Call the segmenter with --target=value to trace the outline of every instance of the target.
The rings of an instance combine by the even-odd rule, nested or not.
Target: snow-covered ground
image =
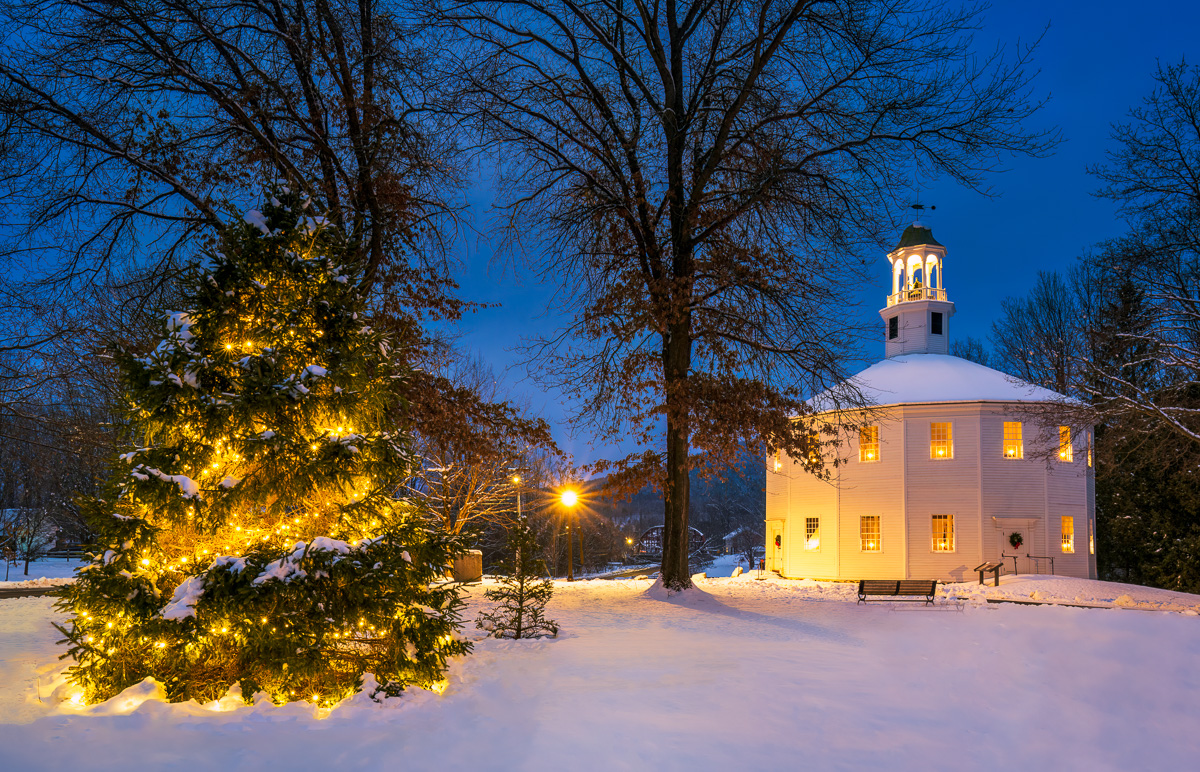
[[[0,589],[48,586],[68,583],[73,580],[75,570],[81,565],[80,561],[61,559],[44,559],[30,563],[28,576],[24,572],[24,562],[12,564],[0,563]]]
[[[752,578],[699,580],[699,589],[666,599],[645,580],[558,583],[550,614],[563,627],[559,639],[521,642],[480,640],[475,653],[454,662],[445,694],[412,693],[381,707],[359,698],[317,717],[311,705],[241,707],[230,698],[215,706],[168,705],[154,698],[153,685],[135,688],[103,705],[83,708],[51,698],[61,679],[50,598],[0,599],[0,770],[209,769],[619,770],[844,769],[1187,769],[1200,754],[1200,617],[1200,596],[1055,577],[1006,577],[999,589],[953,584],[939,606],[881,603],[854,605],[854,584]],[[984,603],[985,594],[1027,599],[1036,592],[1039,599],[1180,609],[1141,611]],[[471,617],[482,604],[482,587],[471,589]]]

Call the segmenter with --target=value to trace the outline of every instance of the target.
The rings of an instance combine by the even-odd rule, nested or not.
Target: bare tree
[[[86,274],[133,247],[150,245],[161,260],[185,252],[197,234],[224,227],[225,218],[259,195],[262,181],[281,180],[310,194],[368,265],[367,280],[375,280],[388,262],[417,253],[420,223],[446,209],[437,194],[456,175],[447,155],[452,136],[430,132],[424,103],[427,54],[419,31],[379,0],[118,0],[7,0],[0,9],[7,47],[0,71],[7,128],[3,194],[6,205],[24,214],[28,225],[9,242],[44,251],[67,248],[66,262],[56,263],[57,277]]]
[[[1066,395],[1074,392],[1079,368],[1079,353],[1082,349],[1084,324],[1080,317],[1074,294],[1065,279],[1057,272],[1039,271],[1036,283],[1030,294],[1023,298],[1006,298],[1001,305],[1001,318],[993,323],[992,340],[997,356],[1007,367],[1012,374],[1028,382],[1040,385]]]
[[[758,453],[764,444],[806,456],[815,427],[792,418],[808,412],[804,398],[842,380],[848,353],[862,332],[847,323],[850,291],[862,265],[859,248],[876,242],[889,208],[907,187],[912,166],[974,185],[1008,153],[1040,153],[1055,139],[1022,128],[1033,111],[1024,52],[1007,62],[998,54],[979,64],[971,53],[969,34],[978,13],[922,0],[782,0],[437,0],[439,20],[462,34],[468,92],[459,103],[502,156],[508,236],[538,240],[541,273],[563,280],[562,307],[570,320],[560,336],[534,345],[541,380],[564,388],[583,401],[579,419],[591,421],[603,437],[635,436],[647,449],[615,464],[631,491],[648,478],[665,490],[666,532],[662,577],[669,588],[689,587],[687,532],[691,451],[728,463],[747,447]]]
[[[155,301],[179,273],[268,187],[276,184],[305,191],[351,246],[352,257],[366,265],[365,282],[382,290],[378,309],[392,315],[456,316],[463,308],[452,297],[436,218],[453,215],[445,194],[460,183],[452,132],[441,130],[428,103],[431,50],[422,32],[382,0],[0,0],[0,29],[6,42],[0,69],[0,204],[6,216],[0,231],[0,261],[5,277],[0,324],[0,402],[29,415],[28,400],[48,378],[74,378],[97,349],[95,303],[80,304],[80,299],[123,301],[101,320],[125,314],[122,325],[157,310]]]
[[[517,497],[522,490],[536,490],[546,471],[546,457],[560,455],[545,420],[533,416],[528,406],[514,405],[493,370],[479,358],[469,359],[451,354],[440,375],[421,377],[414,395],[420,420],[415,424],[416,449],[423,462],[410,484],[411,494],[425,502],[450,533],[514,522],[517,512]]]
[[[982,340],[968,336],[961,340],[956,339],[951,344],[950,354],[986,366],[988,365],[989,353]]]
[[[0,0],[0,29],[6,42],[0,72],[0,264],[0,413],[41,421],[68,390],[93,403],[89,390],[116,399],[108,351],[119,345],[138,351],[147,321],[176,306],[172,281],[270,186],[304,190],[345,237],[354,259],[366,265],[365,283],[377,289],[375,310],[417,345],[421,316],[455,317],[463,307],[453,298],[439,226],[454,216],[446,195],[461,183],[453,132],[443,130],[429,104],[436,47],[388,0]]]
[[[1108,162],[1091,170],[1105,183],[1100,194],[1117,202],[1131,227],[1127,235],[1104,244],[1095,258],[1110,279],[1106,295],[1115,324],[1103,342],[1105,351],[1090,370],[1087,387],[1093,402],[1106,414],[1135,414],[1165,427],[1189,443],[1200,443],[1200,68],[1181,64],[1157,70],[1154,89],[1141,106],[1130,110],[1129,121],[1113,128],[1117,147],[1109,153]]]

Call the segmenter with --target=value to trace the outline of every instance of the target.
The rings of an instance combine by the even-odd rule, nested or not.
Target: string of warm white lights
[[[171,699],[213,699],[237,682],[246,696],[261,690],[278,702],[302,698],[329,705],[357,689],[368,671],[389,694],[412,684],[442,691],[446,658],[469,648],[457,635],[459,599],[455,590],[432,584],[463,544],[429,527],[414,503],[394,498],[414,463],[405,437],[393,429],[407,370],[384,335],[369,326],[353,269],[340,260],[340,242],[291,195],[247,216],[245,226],[195,278],[189,292],[191,310],[168,315],[161,344],[144,356],[123,355],[129,426],[135,447],[121,456],[105,494],[90,506],[104,541],[60,605],[74,616],[63,628],[76,664],[69,673],[89,701],[105,698],[148,676],[160,680]]]

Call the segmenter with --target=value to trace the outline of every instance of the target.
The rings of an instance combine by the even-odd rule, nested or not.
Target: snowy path
[[[226,712],[147,701],[131,712],[112,704],[82,710],[36,703],[34,680],[40,671],[44,686],[57,669],[49,599],[0,600],[0,769],[160,769],[175,765],[194,769],[247,770],[271,767],[303,769],[521,770],[942,769],[1146,769],[1191,768],[1200,750],[1200,668],[1200,618],[1177,613],[986,605],[926,608],[915,605],[853,605],[853,585],[716,579],[701,582],[704,591],[663,601],[646,596],[649,581],[560,583],[551,611],[565,631],[558,640],[529,642],[480,641],[474,654],[455,663],[445,695],[415,694],[388,708],[345,705],[318,721],[308,705],[242,708]]]

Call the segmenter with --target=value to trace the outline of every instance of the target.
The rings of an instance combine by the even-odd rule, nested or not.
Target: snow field
[[[1180,613],[985,604],[963,584],[947,588],[969,602],[938,605],[875,603],[856,606],[853,585],[751,578],[700,580],[698,589],[667,598],[646,580],[559,582],[548,614],[563,626],[559,639],[515,642],[480,639],[474,654],[454,661],[444,695],[415,691],[380,706],[360,696],[318,716],[310,704],[242,706],[228,697],[219,705],[167,705],[154,697],[154,684],[142,684],[102,705],[84,708],[52,700],[50,693],[61,681],[50,598],[0,600],[0,769],[204,769],[237,770],[280,766],[302,769],[516,770],[955,769],[1003,766],[1030,769],[1190,769],[1200,749],[1200,672],[1193,666],[1200,651],[1200,619]],[[1198,596],[1073,579],[1007,577],[995,592],[1118,600],[1200,607]],[[473,587],[468,620],[483,606],[482,587]]]
[[[62,559],[44,559],[30,563],[28,577],[24,573],[24,562],[6,565],[0,563],[0,589],[9,589],[25,587],[42,587],[69,583],[74,580],[74,573],[82,564],[78,561]],[[4,579],[6,566],[8,580]]]

